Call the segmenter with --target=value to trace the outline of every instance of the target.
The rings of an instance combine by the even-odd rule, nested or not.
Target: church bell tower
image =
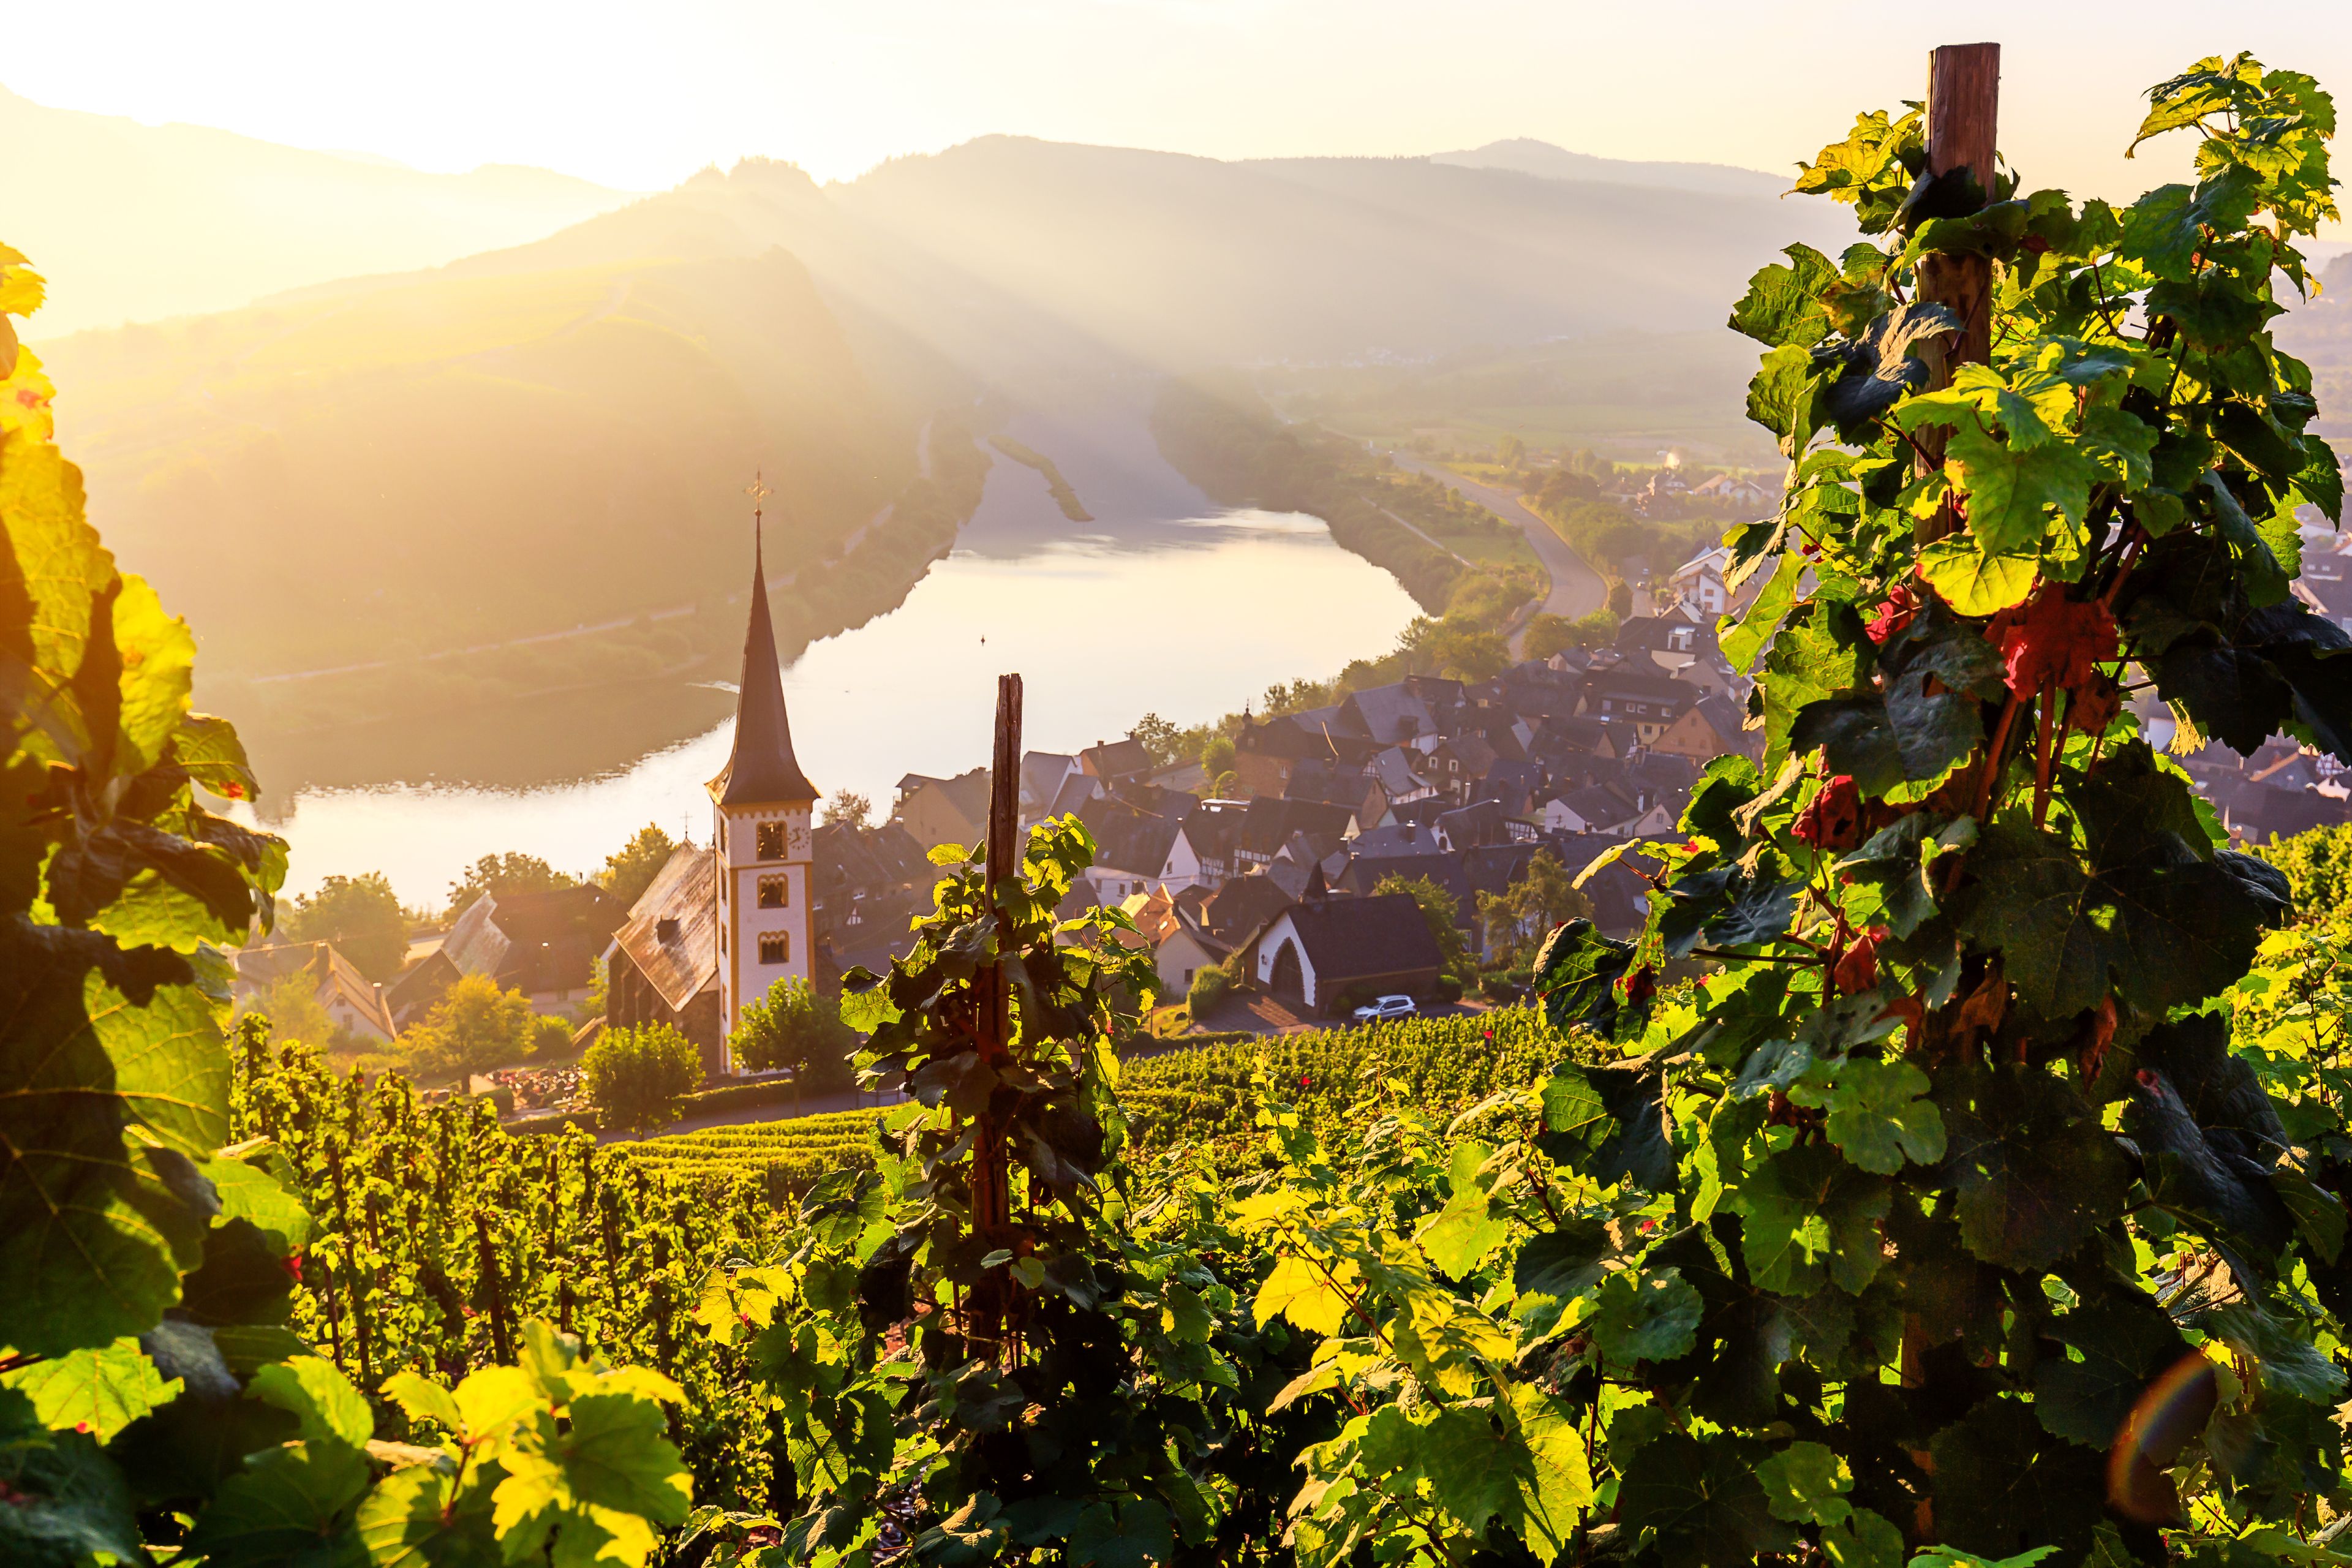
[[[755,557],[749,622],[731,752],[726,765],[708,786],[713,804],[718,898],[719,971],[723,1036],[731,1037],[744,1007],[763,999],[776,984],[814,978],[812,815],[819,794],[802,771],[793,747],[766,587],[758,519],[755,512]],[[730,1049],[722,1044],[721,1070],[735,1071]]]

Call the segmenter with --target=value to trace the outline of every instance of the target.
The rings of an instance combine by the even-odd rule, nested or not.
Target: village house
[[[987,768],[978,767],[946,780],[910,773],[901,778],[898,785],[898,800],[890,816],[927,851],[947,843],[971,847],[985,839],[990,783]]]
[[[1156,763],[1142,742],[1131,735],[1115,742],[1098,742],[1079,753],[1079,761],[1085,773],[1110,786],[1143,780],[1155,770]]]
[[[1699,693],[1696,688],[1660,673],[1646,673],[1623,666],[1588,674],[1585,683],[1585,715],[1626,722],[1641,745],[1650,745],[1688,708]]]
[[[231,998],[241,1005],[248,1005],[292,976],[300,975],[333,1026],[354,1043],[374,1046],[390,1044],[398,1033],[381,991],[329,942],[274,942],[243,948],[236,955]]]
[[[1275,917],[1246,944],[1244,964],[1258,984],[1280,1000],[1310,1014],[1331,1016],[1340,1011],[1344,998],[1401,993],[1424,998],[1433,994],[1444,960],[1417,903],[1407,894],[1362,897],[1328,897],[1295,902]]]

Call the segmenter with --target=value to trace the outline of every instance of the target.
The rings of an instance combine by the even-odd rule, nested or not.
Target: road
[[[1516,494],[1465,478],[1452,470],[1401,449],[1388,454],[1399,467],[1439,480],[1521,530],[1549,577],[1552,588],[1538,611],[1574,619],[1604,607],[1608,588],[1601,577]],[[1519,638],[1514,637],[1515,653]]]

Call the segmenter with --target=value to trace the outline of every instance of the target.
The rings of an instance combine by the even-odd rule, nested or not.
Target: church
[[[608,1020],[614,1027],[667,1023],[695,1043],[714,1079],[735,1072],[728,1044],[744,1007],[762,1000],[775,984],[806,979],[830,991],[838,982],[814,938],[812,816],[819,795],[794,756],[759,543],[755,542],[754,574],[731,752],[708,788],[714,814],[710,844],[679,846],[632,909],[608,951]]]

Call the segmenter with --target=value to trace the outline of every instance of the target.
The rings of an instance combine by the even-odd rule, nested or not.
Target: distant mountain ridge
[[[1776,196],[1790,188],[1794,175],[1780,175],[1733,165],[1702,163],[1617,160],[1578,153],[1528,137],[1496,141],[1474,149],[1433,154],[1429,160],[1435,163],[1506,170],[1548,179],[1603,182],[1657,186],[1711,195]]]
[[[539,168],[490,164],[462,174],[428,174],[370,156],[300,150],[215,129],[178,124],[146,126],[130,119],[48,108],[0,88],[0,145],[24,151],[0,163],[0,239],[36,258],[49,280],[49,304],[34,323],[43,338],[89,328],[227,310],[287,289],[362,273],[406,270],[538,237],[630,200],[630,195]]]

